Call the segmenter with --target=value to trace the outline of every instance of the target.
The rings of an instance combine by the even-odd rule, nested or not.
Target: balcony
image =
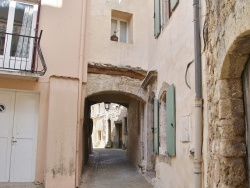
[[[38,80],[37,79],[45,74],[47,70],[47,67],[41,50],[40,43],[42,35],[42,30],[37,38],[35,37],[17,34],[14,33],[0,32],[0,74],[6,76],[19,76]]]

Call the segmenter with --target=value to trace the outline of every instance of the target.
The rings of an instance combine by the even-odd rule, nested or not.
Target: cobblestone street
[[[137,188],[149,188],[154,187],[147,182],[147,181],[137,170],[130,162],[126,155],[126,151],[115,149],[95,149],[93,154],[90,157],[89,163],[84,171],[82,180],[82,184],[79,188]]]

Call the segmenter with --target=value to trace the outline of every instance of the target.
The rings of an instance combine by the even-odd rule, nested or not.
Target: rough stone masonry
[[[206,59],[205,63],[207,91],[207,97],[208,121],[208,156],[203,157],[208,157],[207,182],[207,187],[212,188],[218,187],[223,188],[241,188],[248,187],[247,176],[247,167],[246,163],[247,159],[245,135],[244,108],[243,100],[242,83],[241,75],[250,53],[250,24],[249,20],[250,14],[250,1],[246,0],[236,1],[237,0],[219,1],[214,1],[206,0],[206,7],[207,11],[206,16],[205,23],[207,27],[205,49]]]

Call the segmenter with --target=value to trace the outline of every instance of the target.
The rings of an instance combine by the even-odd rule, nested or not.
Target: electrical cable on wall
[[[188,84],[187,79],[187,73],[190,66],[194,61],[193,59],[192,61],[188,63],[186,68],[185,75],[185,82],[187,86],[191,89],[191,86]]]

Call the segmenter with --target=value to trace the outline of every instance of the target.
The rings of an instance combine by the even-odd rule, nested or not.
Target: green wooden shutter
[[[154,35],[156,39],[159,35],[161,31],[161,21],[160,6],[160,0],[154,0]]]
[[[171,5],[170,9],[171,7],[171,12],[175,9],[179,2],[179,0],[170,0],[170,7]]]
[[[166,99],[167,119],[167,151],[168,155],[173,157],[176,156],[176,123],[175,106],[175,88],[173,84],[172,84],[167,91]]]
[[[157,154],[159,153],[159,114],[158,99],[154,98],[154,153]]]

